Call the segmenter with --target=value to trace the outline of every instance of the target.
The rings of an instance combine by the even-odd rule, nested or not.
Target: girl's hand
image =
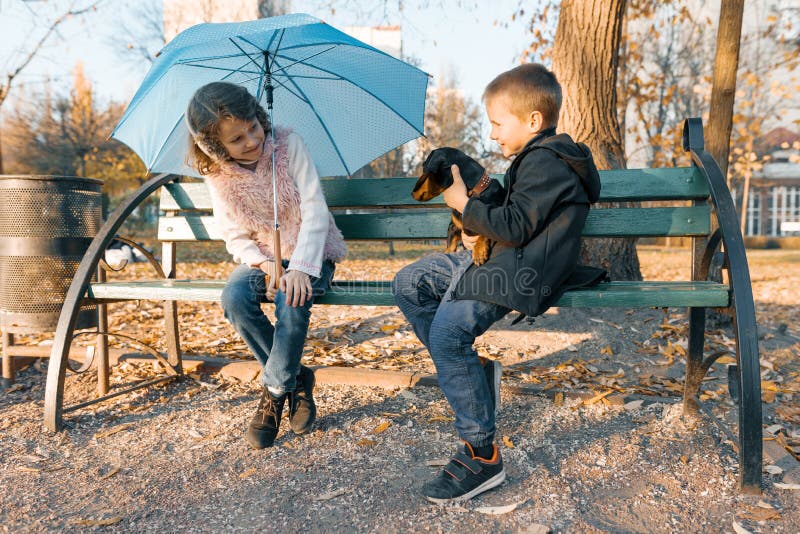
[[[308,274],[301,271],[289,270],[280,278],[280,290],[286,294],[286,304],[296,307],[306,303],[312,296],[312,288],[310,278]]]
[[[272,260],[267,260],[259,264],[258,268],[262,270],[265,274],[266,295],[270,301],[274,301],[275,294],[277,290],[276,285],[274,281],[280,279],[283,274],[283,266],[278,266],[276,262]]]
[[[453,177],[453,184],[443,192],[443,197],[447,206],[461,213],[462,213],[465,206],[468,200],[467,189],[460,175],[459,167],[455,164],[451,166],[451,170]]]

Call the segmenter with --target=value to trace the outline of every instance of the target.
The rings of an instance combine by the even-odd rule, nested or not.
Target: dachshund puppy
[[[490,178],[484,168],[476,161],[456,148],[445,147],[433,150],[428,156],[423,164],[423,173],[418,180],[412,192],[412,198],[424,202],[436,197],[453,184],[452,165],[457,165],[470,197],[478,195],[485,202],[500,205],[505,198],[505,190],[499,182]],[[455,252],[461,240],[462,231],[471,236],[475,234],[463,229],[461,214],[453,209],[448,230],[446,253]],[[476,243],[472,252],[473,262],[477,265],[481,265],[487,261],[491,252],[491,241],[482,235]]]

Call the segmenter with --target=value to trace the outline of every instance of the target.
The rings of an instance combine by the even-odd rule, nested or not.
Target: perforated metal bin
[[[18,176],[0,175],[0,327],[4,334],[55,331],[63,300],[83,255],[102,223],[101,180],[84,178],[34,175]],[[78,329],[96,325],[97,317],[92,308],[83,309],[78,320]]]

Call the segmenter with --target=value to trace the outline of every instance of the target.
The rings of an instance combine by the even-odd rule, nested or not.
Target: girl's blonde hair
[[[190,147],[187,163],[203,175],[218,171],[220,161],[231,160],[219,137],[219,124],[224,119],[237,119],[245,121],[258,120],[264,130],[265,134],[269,134],[271,127],[266,112],[256,99],[242,86],[225,82],[213,82],[199,88],[192,97],[185,114],[187,126],[190,132]]]

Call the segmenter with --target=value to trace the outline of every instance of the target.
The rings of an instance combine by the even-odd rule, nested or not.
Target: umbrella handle
[[[278,228],[275,228],[273,235],[273,251],[274,257],[276,264],[276,273],[280,273],[282,269],[281,247],[280,242],[280,232]],[[272,283],[274,284],[274,288],[278,290],[280,276],[276,276]]]

